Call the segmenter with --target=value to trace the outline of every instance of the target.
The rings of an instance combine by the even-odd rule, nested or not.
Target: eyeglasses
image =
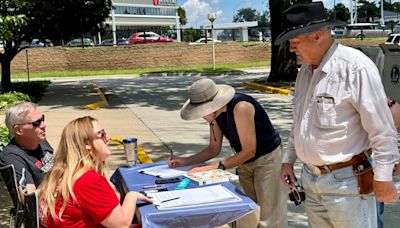
[[[394,100],[389,100],[388,102],[388,106],[391,107],[397,102]]]
[[[101,138],[106,145],[107,145],[109,141],[106,133],[104,129],[103,129],[99,131],[95,133],[95,134],[97,138]]]
[[[39,119],[35,121],[27,123],[20,124],[16,124],[13,126],[18,125],[24,125],[29,124],[33,126],[34,127],[38,127],[42,124],[41,123],[45,121],[45,117],[43,114],[42,117]]]

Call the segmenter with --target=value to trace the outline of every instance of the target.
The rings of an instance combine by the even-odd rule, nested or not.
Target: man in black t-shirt
[[[34,192],[42,181],[45,173],[52,167],[53,159],[53,150],[46,139],[44,116],[38,109],[36,104],[29,102],[24,102],[11,107],[7,110],[5,122],[10,134],[11,141],[9,143],[0,154],[0,161],[5,164],[13,164],[15,168],[17,179],[27,193]]]

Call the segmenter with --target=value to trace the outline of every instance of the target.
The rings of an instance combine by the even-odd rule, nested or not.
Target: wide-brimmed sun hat
[[[283,12],[285,20],[286,29],[278,36],[274,43],[275,45],[279,45],[297,36],[317,31],[323,28],[342,25],[342,26],[347,24],[343,21],[330,19],[326,11],[322,2],[311,2],[309,3],[297,4],[290,7]]]
[[[187,120],[192,120],[204,117],[205,116],[216,111],[228,103],[233,97],[235,93],[235,89],[229,85],[215,84],[214,80],[208,79],[200,79],[192,84],[188,89],[188,95],[189,99],[185,103],[182,108],[180,114],[182,119]]]

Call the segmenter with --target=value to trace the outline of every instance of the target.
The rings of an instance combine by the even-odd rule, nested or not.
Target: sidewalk
[[[82,80],[80,81],[55,81],[48,87],[47,91],[39,104],[40,109],[46,117],[46,131],[48,140],[55,150],[58,146],[59,141],[63,128],[67,123],[76,118],[88,115],[92,116],[98,119],[103,127],[107,132],[108,136],[120,138],[124,138],[135,137],[139,139],[139,143],[143,146],[144,150],[163,152],[167,154],[169,150],[165,147],[158,137],[140,120],[136,116],[132,111],[122,104],[118,98],[112,95],[106,95],[110,106],[107,108],[103,108],[94,110],[84,109],[83,106],[100,101],[100,98],[94,89],[93,85],[88,81]],[[106,172],[107,176],[112,175],[116,168],[126,163],[122,145],[117,145],[111,144],[110,147],[112,154],[107,161],[107,167]]]

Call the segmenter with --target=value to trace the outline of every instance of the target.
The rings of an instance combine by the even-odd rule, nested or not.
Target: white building
[[[179,21],[177,10],[179,7],[176,0],[113,0],[112,3],[114,8],[110,14],[110,18],[105,23],[109,25],[113,34],[113,39],[122,38],[122,37],[127,38],[135,32],[152,31],[161,34],[163,28],[174,26],[178,27]],[[180,41],[180,36],[176,38]]]

